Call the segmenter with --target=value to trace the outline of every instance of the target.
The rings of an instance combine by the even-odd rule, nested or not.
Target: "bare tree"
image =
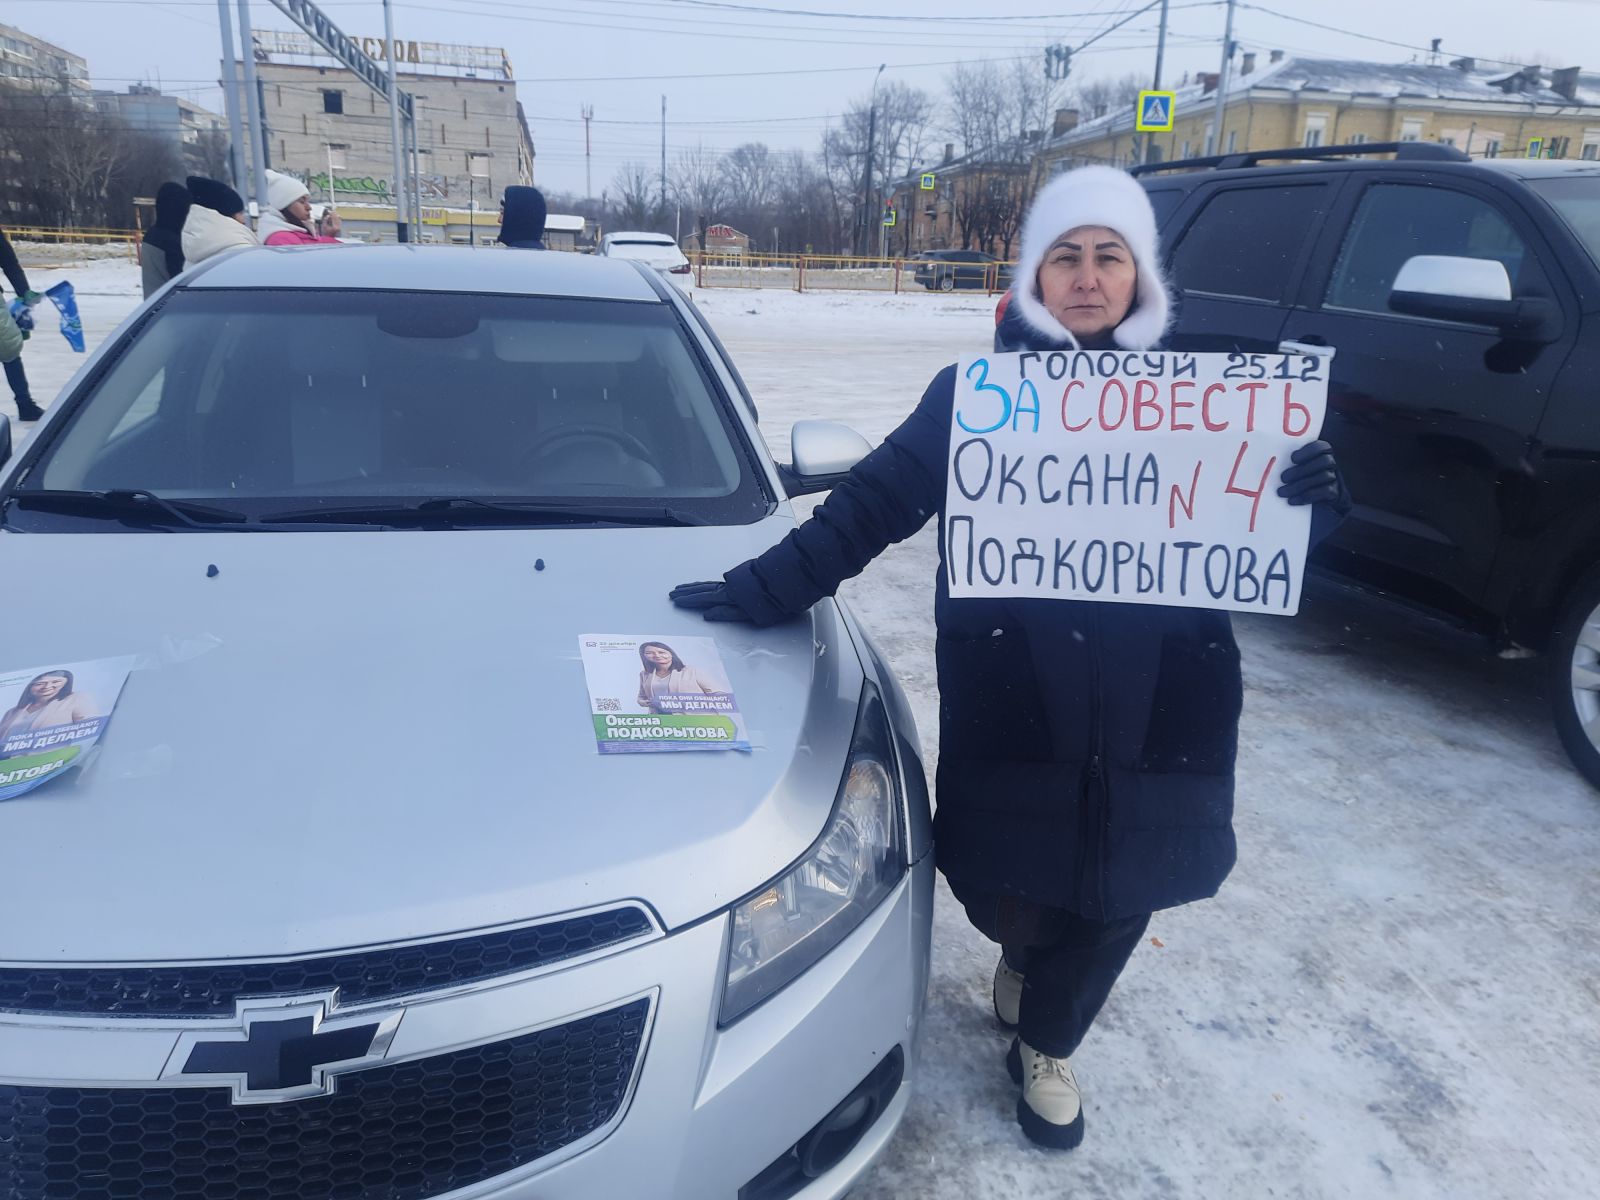
[[[635,161],[626,163],[619,169],[612,182],[611,189],[616,198],[616,220],[619,227],[641,230],[652,230],[658,223],[661,213],[656,186],[657,176],[644,164]]]
[[[41,224],[79,227],[102,226],[126,227],[131,223],[133,191],[124,180],[129,164],[153,153],[170,162],[171,148],[152,150],[149,138],[133,134],[119,118],[94,111],[64,84],[57,92],[0,87],[0,176],[8,186],[12,207]]]
[[[228,157],[229,139],[226,130],[218,128],[200,130],[195,142],[188,149],[188,165],[193,173],[221,180],[226,177],[229,166]]]
[[[1144,77],[1136,73],[1129,73],[1116,78],[1103,78],[1089,81],[1079,86],[1075,93],[1075,103],[1085,120],[1092,120],[1120,108],[1132,109],[1145,82]]]
[[[727,186],[720,159],[715,153],[706,149],[702,143],[680,150],[669,178],[671,197],[702,239],[707,226],[716,220],[727,199]]]

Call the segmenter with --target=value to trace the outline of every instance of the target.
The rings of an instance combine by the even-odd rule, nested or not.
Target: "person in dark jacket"
[[[192,197],[184,185],[174,182],[161,184],[156,197],[156,221],[144,237],[140,252],[140,259],[143,295],[147,299],[184,269],[185,262],[181,242],[184,223],[192,203]]]
[[[546,249],[543,239],[547,214],[547,204],[541,192],[536,188],[524,186],[506,187],[500,206],[501,228],[496,240],[510,248],[541,250]]]
[[[33,400],[21,356],[3,364],[3,369],[17,409],[19,422],[35,422],[43,416],[43,409]],[[0,270],[17,294],[31,306],[42,302],[43,296],[32,289],[18,258],[4,231],[0,227]],[[0,291],[0,304],[4,303],[3,291]],[[23,331],[24,339],[29,335]]]
[[[1227,613],[1202,609],[1028,598],[949,598],[944,557],[943,513],[956,366],[939,371],[910,417],[854,469],[807,521],[772,549],[712,582],[680,585],[671,599],[709,619],[769,624],[802,613],[938,513],[942,522],[935,604],[940,721],[935,840],[938,865],[976,928],[1003,947],[994,982],[996,1014],[1019,1029],[1006,1063],[1019,1085],[1018,1120],[1030,1138],[1048,1147],[1071,1148],[1084,1136],[1081,1099],[1070,1061],[1145,930],[1152,912],[1214,895],[1236,860],[1231,818],[1242,685],[1238,652]],[[1171,311],[1151,205],[1133,177],[1108,167],[1085,167],[1060,176],[1040,193],[1027,216],[1011,300],[997,328],[996,342],[1011,349],[1157,349],[1163,344]],[[1313,504],[1313,539],[1329,533],[1347,504],[1330,446],[1320,440],[1296,450],[1276,492],[1291,505]]]

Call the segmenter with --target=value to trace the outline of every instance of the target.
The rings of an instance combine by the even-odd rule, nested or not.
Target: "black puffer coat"
[[[1145,913],[1213,895],[1234,864],[1236,848],[1231,823],[1238,724],[1242,701],[1240,659],[1227,612],[1059,599],[950,599],[945,583],[942,515],[955,378],[953,365],[935,376],[914,412],[783,542],[725,576],[732,598],[761,624],[802,612],[860,571],[887,546],[913,535],[937,512],[942,520],[935,610],[940,714],[935,830],[937,862],[946,875],[975,889],[1011,893],[1100,920]],[[1319,506],[1313,517],[1313,539],[1329,533],[1339,517]],[[1039,335],[1020,326],[1029,349],[1054,348]]]

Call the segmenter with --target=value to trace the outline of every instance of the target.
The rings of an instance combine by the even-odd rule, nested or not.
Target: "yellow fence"
[[[120,229],[52,227],[6,226],[7,237],[14,242],[29,242],[66,245],[80,245],[126,243],[128,257],[132,260],[137,259],[137,245],[141,238],[140,231]]]
[[[1011,263],[961,264],[897,257],[879,258],[823,255],[717,254],[689,252],[698,287],[777,288],[802,292],[832,290],[902,292],[974,290],[991,295],[1009,288]]]

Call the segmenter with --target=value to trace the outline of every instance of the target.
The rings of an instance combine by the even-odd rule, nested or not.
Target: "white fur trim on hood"
[[[1125,171],[1107,166],[1087,166],[1067,171],[1049,183],[1036,195],[1024,222],[1019,259],[1012,287],[1012,302],[1025,323],[1050,338],[1076,345],[1078,340],[1046,308],[1036,293],[1038,269],[1055,238],[1069,230],[1090,225],[1114,229],[1127,243],[1137,268],[1137,286],[1134,307],[1111,334],[1116,344],[1125,349],[1151,349],[1160,343],[1167,330],[1171,308],[1168,290],[1161,271],[1157,229],[1153,210],[1141,185]]]
[[[309,195],[307,187],[297,179],[282,173],[269,169],[265,172],[267,184],[267,208],[274,211],[280,211],[301,198]]]

